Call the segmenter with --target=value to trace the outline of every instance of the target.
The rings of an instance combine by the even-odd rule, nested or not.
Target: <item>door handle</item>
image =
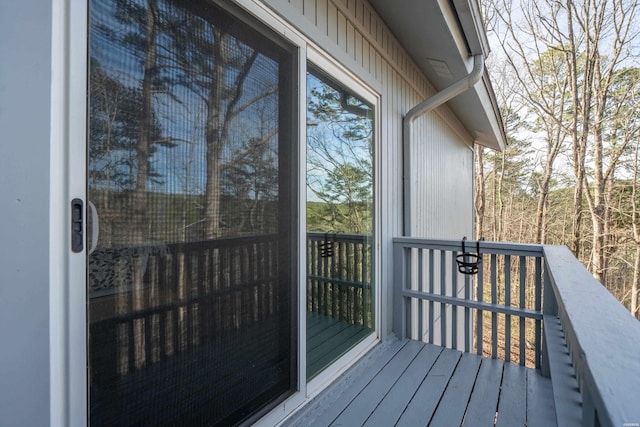
[[[83,230],[84,226],[84,216],[83,201],[80,199],[76,198],[71,201],[71,248],[74,253],[79,253],[83,251],[84,247],[84,234]]]
[[[91,201],[87,201],[88,208],[91,214],[92,226],[91,241],[89,250],[87,255],[91,255],[95,250],[97,246],[99,237],[99,219],[96,207]]]
[[[85,225],[84,218],[84,205],[82,199],[76,198],[72,200],[71,219],[71,248],[74,253],[81,253],[84,249],[84,229]],[[99,220],[96,207],[90,200],[87,204],[91,217],[92,226],[91,241],[88,252],[89,255],[94,252],[97,246],[99,235]]]

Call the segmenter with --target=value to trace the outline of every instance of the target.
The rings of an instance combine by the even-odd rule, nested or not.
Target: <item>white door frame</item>
[[[86,424],[87,402],[86,383],[86,268],[85,253],[72,253],[70,243],[71,226],[70,217],[71,200],[75,198],[86,199],[86,132],[87,54],[87,0],[53,0],[52,5],[52,59],[50,164],[50,288],[50,402],[52,426],[82,426]]]

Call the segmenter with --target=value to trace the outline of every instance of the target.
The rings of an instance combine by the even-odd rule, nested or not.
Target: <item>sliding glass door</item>
[[[239,10],[232,13],[206,0],[91,0],[90,5],[89,61],[88,202],[93,216],[88,263],[89,417],[91,426],[158,425],[231,425],[261,414],[297,389],[297,277],[298,231],[296,97],[296,52]]]
[[[374,106],[310,64],[307,76],[307,343],[307,378],[311,379],[362,340],[374,332],[375,318],[373,242],[374,244]]]

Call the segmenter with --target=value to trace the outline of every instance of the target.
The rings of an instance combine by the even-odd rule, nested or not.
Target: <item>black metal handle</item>
[[[72,200],[71,205],[71,248],[74,253],[79,253],[83,251],[84,247],[84,224],[83,220],[84,214],[83,200],[77,198]]]

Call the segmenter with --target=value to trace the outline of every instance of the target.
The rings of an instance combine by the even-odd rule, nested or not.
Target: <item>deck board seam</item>
[[[447,389],[448,388],[462,358],[463,357],[459,357],[448,379],[446,384],[443,389],[441,394],[435,407],[427,423],[427,426],[430,426],[431,422],[440,405]]]
[[[472,387],[466,401],[464,412],[461,423],[460,425],[463,426],[465,422],[466,417],[470,402],[471,402],[471,398],[476,388],[478,377],[480,373],[480,370],[482,366],[483,360],[481,360],[481,361],[476,372]]]
[[[499,417],[499,412],[500,401],[502,397],[502,393],[504,384],[504,377],[505,371],[504,362],[501,367],[500,385],[498,393],[498,397],[496,402],[496,406],[494,409],[494,425],[497,421],[496,415],[497,413]],[[496,359],[491,359],[494,360]]]

